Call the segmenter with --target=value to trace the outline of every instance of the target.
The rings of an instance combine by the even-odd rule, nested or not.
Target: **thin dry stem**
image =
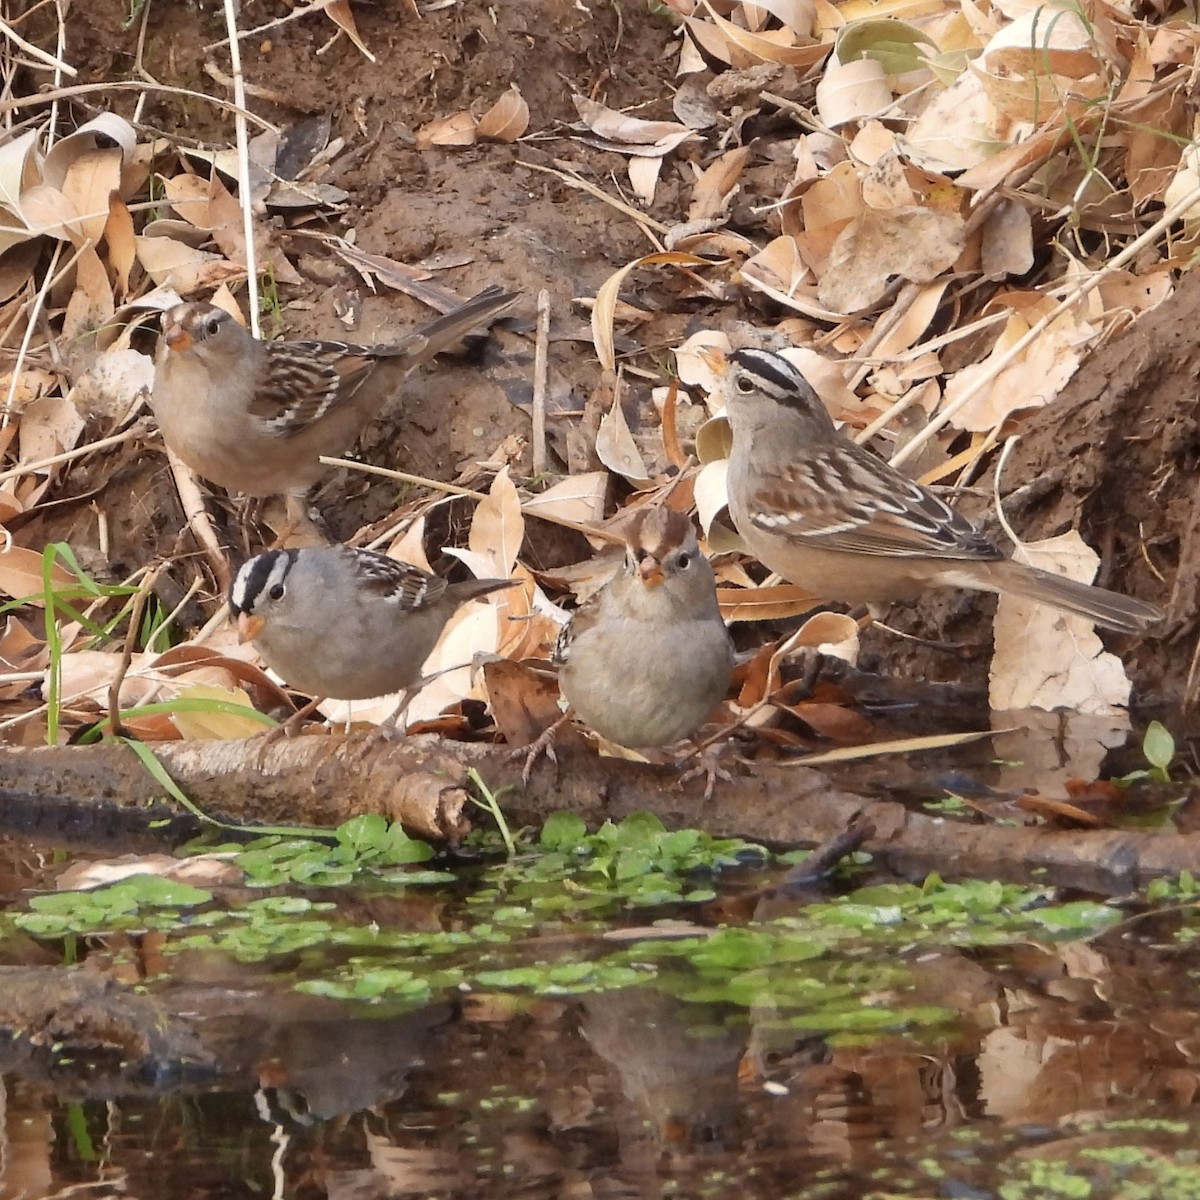
[[[239,201],[243,220],[250,328],[255,339],[260,337],[259,295],[250,182],[246,97],[233,0],[225,0],[224,6],[228,30],[235,105],[235,127],[239,180]]]
[[[538,320],[535,354],[532,411],[532,464],[535,475],[543,474],[548,468],[548,454],[545,429],[546,405],[546,396],[548,388],[548,350],[550,323],[550,292],[546,289],[540,289],[537,302]]]
[[[63,60],[27,41],[18,34],[7,21],[0,17],[0,33],[44,66],[71,77],[77,77],[78,71]]]

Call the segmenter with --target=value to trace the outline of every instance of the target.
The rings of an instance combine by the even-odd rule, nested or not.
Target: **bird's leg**
[[[294,737],[299,734],[304,723],[326,698],[318,696],[313,698],[278,725],[262,733],[254,735],[252,740],[256,741],[258,746],[257,755],[259,769],[263,767],[263,755],[267,749],[282,739]]]
[[[729,729],[722,729],[717,735],[702,742],[692,739],[692,750],[675,761],[680,765],[688,758],[696,757],[696,764],[681,772],[674,785],[674,790],[680,790],[693,779],[703,775],[706,781],[703,798],[705,802],[711,800],[718,779],[731,784],[735,778],[719,764],[719,759],[728,742],[724,735],[728,733]]]
[[[528,786],[533,769],[538,759],[544,755],[557,766],[557,758],[553,748],[553,743],[558,730],[566,723],[572,714],[569,708],[527,746],[518,746],[511,750],[508,756],[510,760],[524,759],[521,776],[523,785]]]

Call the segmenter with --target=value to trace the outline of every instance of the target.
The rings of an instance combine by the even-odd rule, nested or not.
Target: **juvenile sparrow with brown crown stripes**
[[[1085,617],[1111,630],[1140,634],[1166,616],[1155,604],[1013,562],[973,525],[934,494],[839,432],[824,405],[796,367],[779,354],[744,348],[727,356],[711,351],[704,356],[722,379],[721,390],[733,436],[727,479],[729,513],[750,552],[775,573],[825,599],[853,604],[913,599],[930,587],[952,587],[1016,595]]]
[[[573,712],[603,737],[628,748],[665,747],[691,736],[705,723],[728,691],[734,663],[733,648],[717,602],[713,569],[700,550],[691,521],[684,514],[661,507],[639,510],[626,529],[627,552],[622,569],[578,610],[561,632],[554,653],[561,692]],[[546,749],[558,722],[531,747],[524,774],[526,779],[539,753]],[[711,792],[713,770],[707,767]]]
[[[511,307],[517,296],[492,286],[447,314],[419,328],[393,344],[365,346],[333,341],[260,341],[222,309],[200,301],[181,304],[166,312],[155,360],[155,379],[150,403],[166,445],[198,475],[229,490],[256,497],[280,494],[301,495],[328,470],[318,458],[340,455],[350,447],[410,371]]]
[[[340,545],[266,551],[243,564],[231,587],[229,605],[242,641],[252,640],[264,661],[292,687],[312,697],[314,702],[293,719],[298,721],[324,699],[365,699],[406,690],[406,695],[388,724],[391,729],[421,678],[421,669],[450,617],[463,603],[516,584],[513,580],[475,579],[451,583],[412,566],[373,552]]]

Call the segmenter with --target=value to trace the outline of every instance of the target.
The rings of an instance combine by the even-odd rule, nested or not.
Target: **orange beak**
[[[730,363],[727,355],[719,349],[714,347],[702,347],[697,350],[697,355],[708,369],[720,377],[724,376],[730,368]]]
[[[639,564],[639,575],[644,585],[649,588],[659,587],[664,581],[665,576],[661,565],[658,560],[648,555]]]
[[[169,349],[175,352],[181,353],[190,349],[192,345],[192,337],[177,321],[164,331],[165,342]]]
[[[243,612],[238,615],[237,619],[238,641],[243,644],[256,638],[261,632],[265,625],[265,621],[262,616]]]

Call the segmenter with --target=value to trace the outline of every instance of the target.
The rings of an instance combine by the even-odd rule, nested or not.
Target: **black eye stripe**
[[[801,375],[782,357],[762,351],[748,350],[733,351],[730,357],[735,364],[747,370],[775,388],[785,391],[793,391],[805,383]]]
[[[266,552],[250,560],[239,572],[232,586],[229,600],[231,611],[235,614],[252,611],[260,596],[268,592],[272,575],[283,578],[296,560],[298,551],[292,549]],[[288,565],[279,576],[279,567],[284,560]]]

